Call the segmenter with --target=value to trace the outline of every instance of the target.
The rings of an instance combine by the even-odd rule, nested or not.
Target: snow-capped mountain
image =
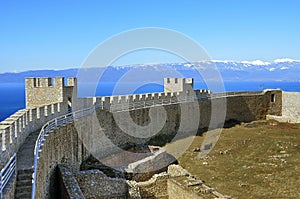
[[[272,62],[266,62],[258,60],[250,62],[248,61],[235,62],[235,61],[230,62],[214,61],[213,62],[219,69],[224,79],[228,81],[230,80],[251,81],[300,81],[300,60],[284,59],[277,59]]]
[[[212,69],[216,67],[224,81],[296,81],[300,81],[300,60],[284,59],[277,59],[272,62],[267,62],[259,60],[253,61],[233,61],[221,60],[201,61],[189,63],[175,63],[153,64],[140,64],[121,66],[115,66],[92,68],[87,69],[89,75],[97,75],[100,71],[104,72],[101,81],[117,81],[126,75],[134,77],[138,81],[142,81],[162,79],[164,77],[194,77],[196,81],[201,81],[201,74],[207,74]],[[76,69],[60,70],[47,70],[29,71],[17,73],[6,73],[0,74],[0,83],[9,82],[24,82],[24,77],[40,77],[47,76],[45,77],[66,76],[64,77],[72,76],[76,76],[79,69],[75,68]],[[208,80],[214,80],[214,76],[210,76]]]

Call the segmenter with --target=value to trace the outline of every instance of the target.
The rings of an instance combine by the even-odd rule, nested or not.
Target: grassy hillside
[[[194,175],[205,181],[207,185],[211,186],[221,193],[237,198],[300,198],[300,192],[299,188],[300,182],[300,125],[288,124],[271,121],[261,121],[253,123],[238,125],[232,128],[223,130],[221,137],[215,147],[204,160],[198,158],[198,152],[193,152],[193,149],[200,147],[203,140],[203,136],[196,136],[191,146],[179,159],[179,164],[188,170]]]

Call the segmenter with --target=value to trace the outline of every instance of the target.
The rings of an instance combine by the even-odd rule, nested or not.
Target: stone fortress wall
[[[289,118],[289,122],[296,123],[300,123],[300,93],[298,92],[283,92],[282,105],[282,116],[285,116]]]
[[[67,84],[66,86],[64,81],[65,81],[63,77],[58,77],[53,79],[51,78],[26,78],[25,82],[26,84],[26,109],[43,106],[46,104],[63,103],[72,103],[72,95],[74,91],[75,93],[77,89],[77,85],[76,78],[68,78],[67,80]],[[75,95],[76,97],[76,92]]]
[[[198,129],[191,129],[196,131],[208,126],[211,118],[211,106],[212,100],[215,104],[222,103],[222,98],[227,98],[227,107],[226,120],[234,120],[242,122],[249,122],[254,120],[265,119],[267,114],[281,115],[281,90],[267,90],[260,92],[249,92],[218,94],[212,94],[207,91],[196,91],[197,95],[187,99],[186,92],[178,89],[177,92],[161,93],[143,94],[122,96],[102,97],[98,97],[82,99],[77,99],[80,104],[81,108],[93,106],[98,107],[93,114],[76,121],[76,124],[72,123],[56,130],[48,136],[40,153],[37,174],[37,187],[36,198],[51,194],[51,187],[49,180],[54,171],[55,166],[59,163],[67,163],[78,164],[89,153],[97,154],[101,157],[114,152],[114,149],[102,138],[107,137],[115,146],[125,146],[134,143],[139,143],[160,144],[159,142],[163,140],[165,142],[173,138],[178,132],[179,126],[179,122],[181,118],[180,107],[184,106],[189,111],[191,115],[197,114],[193,108],[196,103],[199,108],[201,117],[199,124]],[[121,106],[124,106],[124,110],[129,106],[133,106],[130,115],[133,121],[140,126],[146,126],[149,122],[150,107],[155,110],[163,106],[167,116],[167,120],[162,129],[149,139],[143,139],[134,137],[129,135],[120,129],[115,119],[127,117]],[[130,132],[137,135],[139,134],[138,129],[132,128]],[[151,104],[147,104],[147,102],[163,103],[156,107]],[[177,102],[181,95],[186,101]],[[183,137],[190,134],[181,131]],[[99,151],[86,151],[86,149],[96,149]],[[160,114],[159,109],[155,114]],[[192,118],[184,118],[188,121]],[[128,121],[124,120],[126,126]],[[100,149],[94,146],[101,146]],[[148,133],[151,134],[151,128]],[[95,113],[96,117],[92,117]]]
[[[267,118],[269,119],[273,119],[277,120],[281,122],[298,123],[300,123],[300,102],[299,97],[300,99],[300,93],[298,92],[282,92],[282,115],[278,116],[274,115],[268,115]]]
[[[211,92],[210,90],[201,89],[197,90],[193,90],[193,82],[192,78],[187,78],[188,80],[181,78],[165,78],[165,83],[169,79],[168,88],[164,88],[164,92],[151,93],[137,94],[123,95],[115,96],[95,97],[79,98],[75,99],[73,110],[80,110],[95,105],[100,108],[114,112],[118,111],[135,109],[147,107],[154,105],[167,104],[175,103],[179,101],[193,101],[197,99],[207,99]],[[171,84],[175,84],[175,86],[171,86]],[[175,79],[178,79],[176,84]]]
[[[75,78],[68,78],[68,85],[64,85],[64,78],[55,78],[54,81],[55,85],[53,87],[51,78],[26,78],[26,109],[20,110],[0,123],[0,154],[1,158],[0,165],[0,169],[7,161],[20,147],[30,133],[40,130],[43,125],[54,118],[64,115],[68,112],[68,99],[73,97],[72,96],[73,89],[77,88]]]
[[[78,134],[78,126],[75,127],[73,123],[64,126],[54,131],[49,135],[44,144],[40,155],[37,173],[37,181],[36,198],[43,197],[51,192],[50,179],[54,171],[55,166],[59,163],[72,163],[77,164],[81,161],[91,152],[86,149],[101,144],[101,140],[89,139],[98,135],[99,138],[104,135],[110,138],[115,145],[123,146],[132,143],[146,142],[138,139],[126,134],[117,125],[115,119],[125,117],[124,110],[130,110],[130,115],[132,119],[137,125],[146,126],[149,122],[150,107],[157,106],[156,109],[163,106],[166,111],[168,119],[158,135],[147,141],[155,143],[163,138],[170,139],[176,134],[179,127],[180,116],[180,107],[184,106],[190,112],[197,111],[192,108],[196,103],[199,107],[201,118],[199,122],[198,130],[207,127],[211,119],[211,106],[212,102],[215,104],[222,103],[221,99],[226,98],[227,102],[227,109],[226,120],[234,120],[242,122],[249,122],[254,120],[265,119],[267,115],[271,115],[282,116],[282,94],[281,90],[267,90],[260,92],[249,92],[221,93],[213,94],[207,90],[198,90],[190,92],[193,87],[193,79],[171,78],[165,79],[166,85],[165,92],[119,96],[85,98],[81,99],[74,98],[77,94],[77,84],[75,78],[68,78],[68,85],[64,85],[64,78],[56,78],[52,80],[49,78],[28,78],[26,81],[26,109],[19,111],[4,121],[0,123],[1,139],[1,165],[2,167],[12,154],[16,152],[29,133],[39,130],[42,126],[50,120],[66,114],[70,111],[70,107],[74,111],[93,106],[97,108],[93,114],[97,115],[97,121],[93,121],[93,117],[89,116],[83,118],[76,122],[79,127],[80,131],[85,132],[85,134]],[[111,152],[109,147],[103,146],[104,155]],[[100,126],[88,126],[89,123],[93,123],[100,124]],[[133,132],[138,134],[137,129],[129,129]],[[158,109],[156,114],[160,114]]]
[[[191,92],[193,91],[194,87],[194,82],[193,78],[164,78],[164,92],[184,91]]]

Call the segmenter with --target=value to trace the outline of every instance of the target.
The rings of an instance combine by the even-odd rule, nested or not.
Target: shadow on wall
[[[113,150],[110,150],[111,145],[107,145],[104,138],[109,138],[109,141],[115,146],[124,147],[149,144],[156,145],[158,144],[163,145],[173,139],[176,134],[180,133],[177,139],[191,136],[190,132],[179,132],[179,123],[181,114],[178,104],[164,105],[166,111],[167,119],[162,128],[159,132],[148,138],[140,138],[129,135],[118,127],[113,114],[106,110],[97,109],[96,113],[96,117],[88,116],[83,118],[79,121],[76,121],[76,129],[74,123],[64,126],[50,134],[45,141],[43,149],[40,156],[37,174],[37,190],[36,195],[38,198],[46,195],[49,197],[49,180],[54,168],[57,164],[66,162],[71,163],[80,163],[90,153],[102,153],[103,156],[112,154]],[[271,102],[271,92],[267,92],[257,95],[227,97],[227,112],[226,119],[229,123],[242,122],[250,122],[254,120],[265,119],[267,114],[281,114],[281,105],[280,100],[275,99],[275,102]],[[210,100],[204,100],[196,102],[189,102],[198,104],[200,110],[201,118],[198,125],[194,131],[201,132],[209,124],[211,112]],[[131,111],[130,116],[136,125],[142,126],[149,124],[149,108],[145,108]],[[122,118],[124,113],[118,111],[117,115]],[[132,135],[139,135],[137,129],[133,128],[132,131],[137,131]],[[87,152],[86,150],[96,150],[92,151]],[[193,104],[189,105],[193,108]],[[188,103],[185,104],[189,107]],[[190,111],[194,111],[192,108]]]
[[[159,132],[154,132],[150,127],[149,134],[150,136],[146,138],[139,138],[140,133],[137,128],[126,129],[127,132],[120,128],[115,120],[116,118],[120,120],[127,116],[124,112],[120,112],[112,114],[111,112],[101,110],[97,110],[97,117],[102,130],[100,130],[99,134],[104,134],[114,145],[122,147],[139,145],[156,145],[161,146],[175,139],[180,139],[198,134],[200,135],[207,130],[211,119],[211,106],[212,102],[209,100],[200,100],[197,102],[192,102],[179,104],[163,105],[166,112],[166,120],[162,128]],[[248,122],[265,119],[267,114],[273,113],[277,114],[281,114],[281,102],[280,100],[281,92],[275,93],[278,94],[278,98],[275,102],[271,100],[275,97],[272,92],[266,92],[256,95],[234,96],[227,97],[227,107],[225,124],[219,124],[226,129],[242,122]],[[191,118],[193,114],[193,103],[198,103],[200,114],[200,118],[199,125],[195,129],[184,131],[180,131],[181,111],[181,106],[190,107],[191,114]],[[130,111],[131,122],[138,126],[146,127],[148,125],[152,122],[149,114],[150,108],[144,108]],[[216,99],[212,99],[216,105],[224,101],[216,97]],[[186,120],[190,120],[190,118],[185,118]],[[153,107],[154,111],[155,113],[155,107]],[[138,135],[135,137],[131,135]]]

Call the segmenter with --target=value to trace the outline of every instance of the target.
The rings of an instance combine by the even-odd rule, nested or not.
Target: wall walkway
[[[95,108],[101,108],[97,112],[100,120],[104,118],[103,123],[110,126],[104,133],[109,134],[116,138],[118,144],[124,144],[132,138],[129,137],[124,140],[120,135],[124,135],[121,129],[116,127],[113,119],[112,112],[119,113],[121,118],[124,110],[131,110],[133,119],[139,125],[147,124],[149,117],[149,107],[164,106],[170,119],[166,125],[162,130],[161,134],[173,134],[177,127],[180,115],[178,107],[178,103],[184,103],[188,105],[190,102],[199,104],[201,119],[199,122],[199,128],[207,127],[211,118],[211,101],[215,100],[217,105],[219,98],[227,98],[227,113],[226,120],[233,119],[240,121],[251,121],[259,119],[264,119],[267,114],[272,114],[277,115],[281,114],[281,91],[275,90],[261,92],[247,93],[211,94],[205,91],[199,91],[197,96],[192,97],[177,93],[158,93],[124,96],[118,96],[97,98],[83,99],[81,107],[76,107],[81,110],[67,115],[61,116],[66,111],[60,111],[60,104],[55,104],[28,110],[21,110],[0,124],[1,136],[2,141],[1,144],[2,151],[1,156],[1,167],[6,162],[13,153],[19,149],[30,132],[34,132],[41,128],[34,150],[34,183],[32,187],[33,198],[38,198],[43,197],[48,194],[51,187],[49,183],[49,179],[54,168],[57,163],[68,161],[75,163],[81,161],[85,154],[81,139],[87,139],[78,137],[76,128],[72,124],[74,120],[82,120],[83,124],[90,121],[86,117],[95,113]],[[32,149],[29,143],[25,145],[24,152],[28,149]],[[276,102],[271,101],[274,94]],[[81,125],[83,130],[87,127]],[[82,109],[86,107],[92,107],[87,109]],[[86,129],[88,135],[90,130]],[[48,137],[53,134],[51,139]],[[35,183],[39,184],[38,188]]]

